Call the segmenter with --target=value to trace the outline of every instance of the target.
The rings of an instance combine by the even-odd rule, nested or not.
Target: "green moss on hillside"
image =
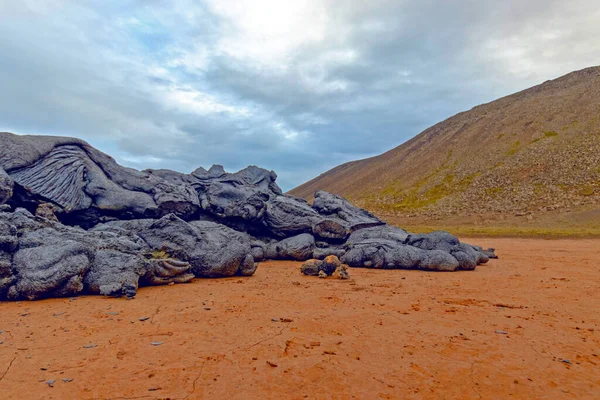
[[[520,141],[516,141],[511,147],[507,153],[507,155],[511,156],[515,154],[520,150],[521,146]]]
[[[491,197],[494,197],[502,193],[503,189],[502,187],[493,187],[485,190],[486,194]]]
[[[475,178],[481,174],[476,173],[464,177],[457,181],[454,174],[448,174],[443,177],[440,183],[422,191],[423,186],[425,182],[407,191],[403,199],[393,205],[392,209],[399,211],[411,211],[421,209],[434,204],[445,197],[454,194],[464,192],[472,183]]]

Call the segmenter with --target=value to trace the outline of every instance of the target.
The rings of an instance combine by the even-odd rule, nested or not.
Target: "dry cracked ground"
[[[537,398],[597,399],[600,395],[600,240],[476,239],[477,244],[496,247],[500,258],[477,268],[475,272],[431,273],[416,271],[352,269],[350,281],[300,276],[298,262],[270,262],[261,264],[254,277],[201,280],[175,288],[171,286],[143,288],[135,300],[86,297],[0,304],[0,398],[5,399],[147,399],[358,398],[448,399]]]

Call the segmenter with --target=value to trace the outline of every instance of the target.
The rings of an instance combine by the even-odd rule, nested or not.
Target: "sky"
[[[287,191],[339,164],[380,154],[402,143],[432,125],[461,111],[577,70],[600,64],[600,6],[597,0],[516,0],[494,1],[468,0],[169,0],[0,0],[0,131],[79,137],[114,157],[121,164],[139,169],[166,168],[188,173],[197,168],[221,163],[230,173],[252,164],[277,171],[279,185]]]

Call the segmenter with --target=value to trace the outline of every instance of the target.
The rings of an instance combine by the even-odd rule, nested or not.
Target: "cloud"
[[[107,152],[123,164],[139,168],[171,168],[186,172],[218,162],[231,171],[253,164],[276,170],[282,187],[287,190],[343,162],[375,155],[397,146],[429,126],[460,111],[569,72],[600,63],[600,10],[594,0],[494,1],[375,0],[367,2],[344,0],[301,0],[290,2],[275,0],[131,0],[120,2],[48,0],[0,1],[0,131],[78,136]]]

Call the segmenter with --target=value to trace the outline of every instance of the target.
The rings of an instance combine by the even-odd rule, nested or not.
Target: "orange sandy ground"
[[[434,273],[416,271],[351,269],[351,281],[300,276],[299,263],[271,262],[261,264],[254,277],[196,281],[190,284],[140,289],[136,300],[91,297],[0,304],[0,399],[153,399],[354,398],[363,399],[386,398],[485,399],[600,398],[600,240],[476,239],[479,244],[496,247],[501,258],[470,272]],[[44,382],[53,379],[57,382],[51,388]]]

